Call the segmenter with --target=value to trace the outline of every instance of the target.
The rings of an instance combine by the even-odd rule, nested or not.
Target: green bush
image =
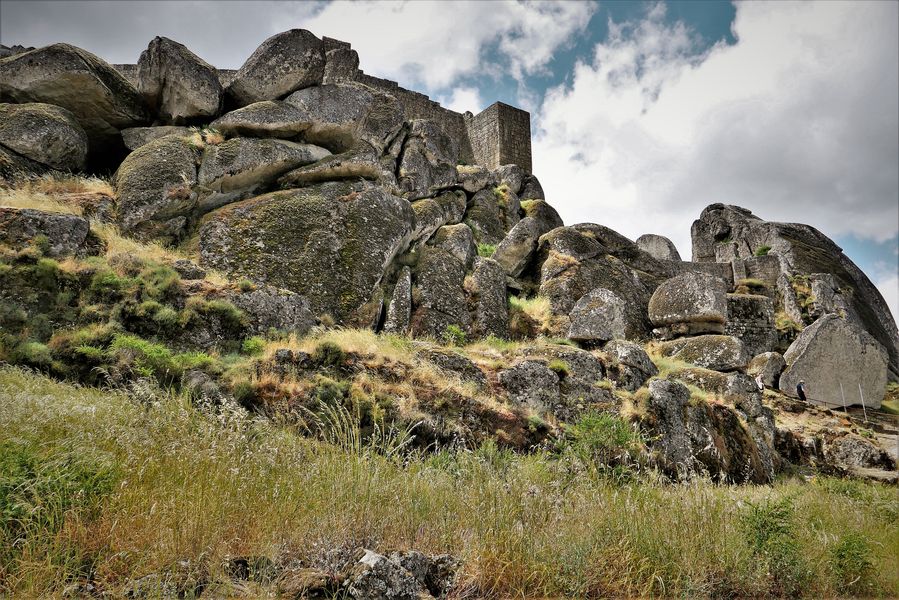
[[[180,292],[180,276],[175,270],[170,267],[162,265],[155,265],[146,268],[140,272],[139,278],[144,294],[149,298],[157,300],[173,300]]]
[[[616,414],[588,411],[574,424],[566,427],[563,445],[564,453],[591,468],[622,477],[626,475],[629,468],[636,465],[643,445],[643,440],[638,429]]]
[[[456,346],[464,346],[467,340],[467,336],[464,330],[460,327],[456,325],[448,325],[445,329],[443,335],[443,340],[446,344]]]
[[[142,377],[154,377],[161,385],[170,385],[178,383],[184,372],[188,370],[197,369],[208,371],[215,371],[217,367],[216,360],[202,352],[188,352],[176,354],[162,344],[153,343],[133,335],[117,334],[108,350],[108,356],[122,368],[129,370]]]
[[[241,352],[246,355],[251,356],[259,355],[263,352],[265,345],[265,341],[259,337],[251,337],[244,340],[241,347]]]
[[[330,367],[335,368],[341,366],[346,358],[344,350],[340,346],[333,342],[325,340],[318,344],[312,353],[311,360],[316,364],[323,367]]]
[[[109,269],[102,269],[94,274],[88,287],[89,297],[93,300],[99,302],[113,303],[121,300],[131,288],[137,284],[136,279],[125,277],[121,277],[113,271]]]
[[[554,359],[549,362],[547,366],[550,370],[554,372],[561,378],[568,376],[569,372],[569,365],[564,361],[560,359]]]
[[[44,369],[49,367],[52,363],[52,356],[49,347],[41,342],[27,341],[19,344],[14,347],[12,352],[11,361],[15,364],[25,365],[35,368]]]
[[[770,252],[771,248],[771,247],[767,245],[763,245],[759,247],[754,252],[755,256],[765,256]]]

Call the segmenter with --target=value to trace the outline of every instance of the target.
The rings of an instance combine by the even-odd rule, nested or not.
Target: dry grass
[[[208,572],[213,582],[227,582],[220,566],[231,556],[264,556],[278,560],[311,559],[327,548],[359,544],[382,551],[413,548],[429,553],[450,552],[465,560],[461,579],[469,597],[490,598],[663,596],[667,597],[762,596],[778,593],[777,565],[756,554],[744,524],[748,504],[793,499],[789,517],[802,566],[790,565],[801,578],[797,592],[808,597],[835,597],[855,589],[892,597],[899,593],[898,534],[895,489],[838,480],[786,481],[770,487],[725,487],[703,481],[674,486],[649,479],[619,486],[592,474],[571,472],[564,462],[543,454],[517,456],[488,447],[478,451],[389,458],[378,448],[355,446],[349,451],[294,436],[271,423],[252,418],[233,408],[207,414],[172,396],[142,406],[122,395],[71,387],[9,369],[0,370],[0,395],[6,399],[0,418],[3,444],[31,452],[40,465],[80,464],[79,471],[113,473],[97,512],[89,513],[75,502],[50,526],[28,529],[0,570],[0,590],[26,597],[59,594],[83,564],[91,565],[96,586],[117,594],[129,578],[167,569],[182,559]],[[860,538],[872,567],[852,589],[834,569],[835,550],[851,537]],[[53,511],[54,496],[30,498],[36,510]],[[43,466],[21,484],[38,489]]]

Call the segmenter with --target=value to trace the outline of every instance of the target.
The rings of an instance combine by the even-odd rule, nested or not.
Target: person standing
[[[796,393],[800,400],[806,401],[805,389],[804,388],[804,381],[800,380],[796,387]]]

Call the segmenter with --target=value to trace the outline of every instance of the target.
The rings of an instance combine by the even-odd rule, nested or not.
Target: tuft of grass
[[[465,346],[467,339],[467,334],[461,327],[452,324],[445,327],[442,337],[444,342],[449,345],[456,346]]]
[[[244,340],[241,346],[241,352],[246,355],[250,356],[254,356],[262,354],[265,348],[265,340],[259,337],[254,336]]]
[[[546,365],[550,370],[554,372],[561,378],[568,376],[570,369],[569,365],[563,360],[559,359],[553,359]]]
[[[758,257],[765,256],[770,252],[771,248],[769,245],[762,245],[755,250],[754,255]]]
[[[477,245],[478,255],[482,257],[488,258],[492,257],[496,249],[496,245],[484,243],[480,243]]]

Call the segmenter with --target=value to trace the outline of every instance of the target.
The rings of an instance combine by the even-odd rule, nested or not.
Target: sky
[[[183,43],[218,68],[238,68],[261,42],[274,33],[297,27],[350,42],[359,53],[362,70],[427,94],[451,109],[476,112],[499,100],[531,111],[534,172],[567,224],[596,221],[634,239],[647,232],[672,238],[685,260],[691,256],[689,227],[707,204],[722,202],[746,207],[765,220],[808,223],[835,240],[871,278],[899,317],[899,2],[719,2],[713,1],[485,2],[271,2],[141,1],[113,2],[0,0],[0,43],[39,46],[63,40],[84,48],[112,63],[134,63],[151,38],[161,34]]]

